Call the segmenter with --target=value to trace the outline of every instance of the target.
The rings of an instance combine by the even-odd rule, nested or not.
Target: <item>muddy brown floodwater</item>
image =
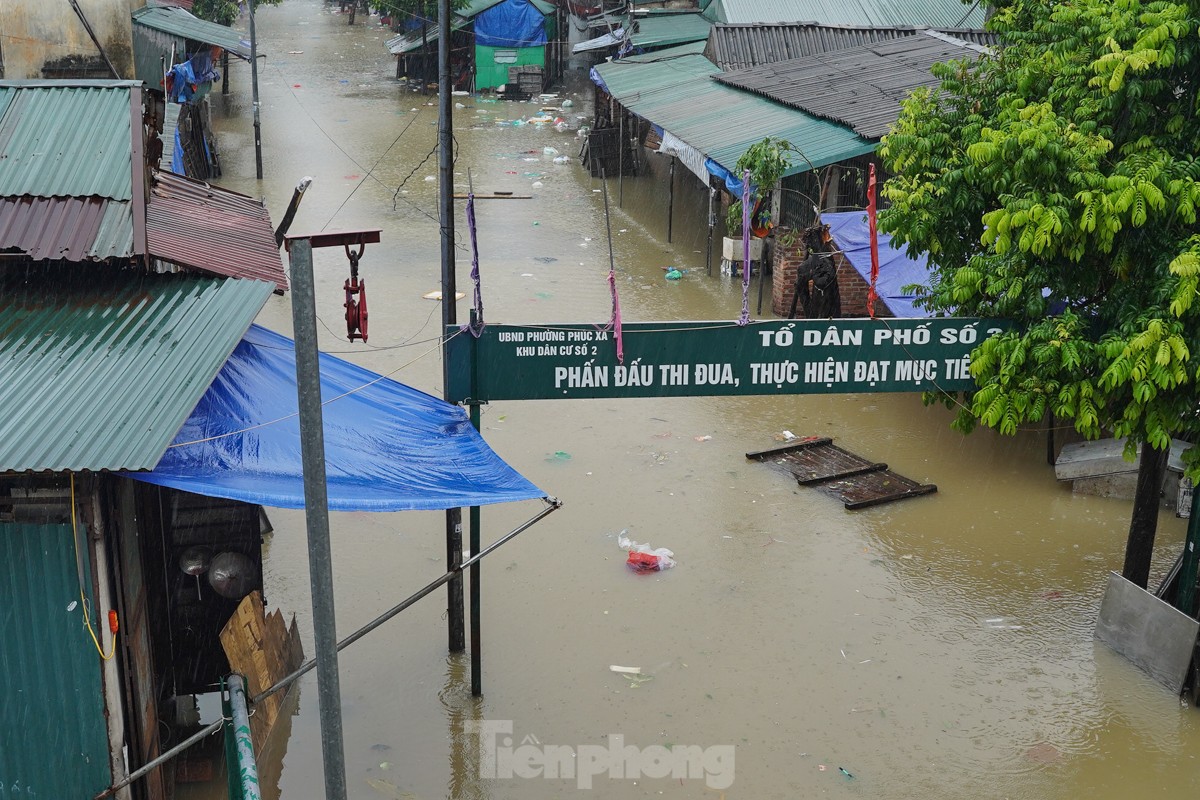
[[[1200,716],[1092,638],[1106,573],[1121,567],[1130,503],[1071,495],[1045,463],[1043,433],[961,435],[949,429],[950,414],[911,395],[848,395],[772,398],[496,402],[483,409],[483,433],[498,453],[565,506],[483,562],[483,699],[470,698],[467,659],[448,655],[442,591],[343,652],[340,660],[349,797],[553,798],[584,791],[582,773],[598,770],[590,796],[609,798],[1111,798],[1189,796],[1200,790]],[[360,266],[370,290],[370,344],[352,346],[342,338],[341,284],[349,272],[342,253],[324,249],[315,255],[322,348],[434,394],[440,393],[439,305],[421,296],[440,287],[436,219],[436,103],[397,84],[377,17],[352,27],[317,0],[289,0],[259,11],[264,180],[255,182],[249,68],[234,64],[230,96],[215,99],[226,187],[265,198],[277,222],[301,176],[314,176],[292,232],[380,227],[384,243],[368,247]],[[486,319],[495,323],[604,322],[610,313],[601,186],[579,167],[575,133],[510,123],[540,108],[462,96],[454,112],[457,186],[533,195],[532,199],[477,204]],[[626,320],[736,319],[741,287],[703,270],[703,194],[694,178],[681,173],[672,245],[666,242],[666,197],[658,182],[627,177],[612,220],[619,290]],[[442,513],[332,514],[337,629],[343,636],[443,572]],[[940,489],[932,496],[856,512],[743,456],[773,445],[782,430],[834,436],[838,444]],[[317,797],[323,783],[315,672],[303,680],[289,736],[261,755],[266,798]],[[295,612],[312,654],[304,515],[274,509],[264,568],[268,604]],[[627,570],[616,536],[622,531],[676,552],[677,568],[645,577]],[[538,503],[484,508],[485,541],[535,514]],[[1163,512],[1152,582],[1182,543],[1185,523]],[[655,757],[671,746],[692,748],[694,776],[657,778]],[[290,335],[289,298],[272,298],[259,322]],[[587,76],[576,75],[570,92],[572,125],[588,110]],[[467,284],[466,221],[458,208],[459,286]],[[610,665],[638,666],[649,680],[622,677]],[[663,280],[666,264],[687,270],[680,282]],[[636,776],[615,777],[614,752]],[[483,760],[471,723],[486,728]],[[609,735],[622,735],[624,750],[610,750]],[[548,146],[572,160],[555,165]]]

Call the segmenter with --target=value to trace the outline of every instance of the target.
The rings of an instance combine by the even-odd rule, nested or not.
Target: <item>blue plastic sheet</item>
[[[722,181],[725,186],[727,191],[735,197],[740,199],[743,192],[743,183],[742,176],[734,173],[723,166],[711,158],[705,158],[705,166],[708,172]],[[753,195],[755,188],[752,184],[751,189]]]
[[[367,511],[430,510],[542,498],[544,493],[496,455],[472,426],[465,410],[335,357],[321,353],[320,360],[329,507],[336,510]],[[303,508],[304,502],[293,341],[259,326],[252,325],[153,472],[125,472],[126,477],[194,493],[281,508]]]
[[[902,318],[929,318],[931,312],[914,305],[914,295],[904,293],[903,287],[912,284],[929,285],[930,273],[926,254],[922,253],[915,259],[909,257],[907,246],[894,244],[890,235],[878,232],[879,270],[876,286],[877,295],[884,301],[895,317]],[[865,211],[850,212],[822,213],[821,221],[829,225],[831,235],[848,260],[869,285],[871,266],[869,230]]]
[[[545,26],[545,18],[541,11],[528,0],[506,0],[482,12],[474,17],[475,43],[480,46],[508,48],[527,47],[543,45],[547,42]]]

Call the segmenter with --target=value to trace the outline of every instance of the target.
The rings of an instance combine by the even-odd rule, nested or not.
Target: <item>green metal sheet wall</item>
[[[509,83],[508,68],[515,66],[533,65],[545,67],[545,46],[517,48],[498,48],[476,45],[476,90],[494,88]],[[502,63],[496,63],[495,59],[497,51],[516,51],[516,61]]]
[[[100,658],[84,626],[70,525],[0,524],[0,679],[5,699],[0,705],[0,800],[26,800],[31,797],[79,800],[90,798],[110,784]]]

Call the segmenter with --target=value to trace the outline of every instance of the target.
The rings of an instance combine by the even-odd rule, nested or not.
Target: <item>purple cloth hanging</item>
[[[751,263],[750,258],[750,170],[746,169],[743,178],[742,203],[742,216],[743,220],[742,229],[743,255],[743,303],[741,315],[738,322],[738,326],[744,326],[748,324],[750,316],[749,309],[749,298]]]

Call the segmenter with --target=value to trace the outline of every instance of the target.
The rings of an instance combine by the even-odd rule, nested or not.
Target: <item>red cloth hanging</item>
[[[867,191],[867,211],[870,241],[870,249],[871,265],[870,282],[867,299],[867,309],[869,317],[873,319],[875,315],[875,301],[877,297],[876,286],[879,269],[879,261],[877,240],[876,207],[876,182],[875,165],[870,163]]]

